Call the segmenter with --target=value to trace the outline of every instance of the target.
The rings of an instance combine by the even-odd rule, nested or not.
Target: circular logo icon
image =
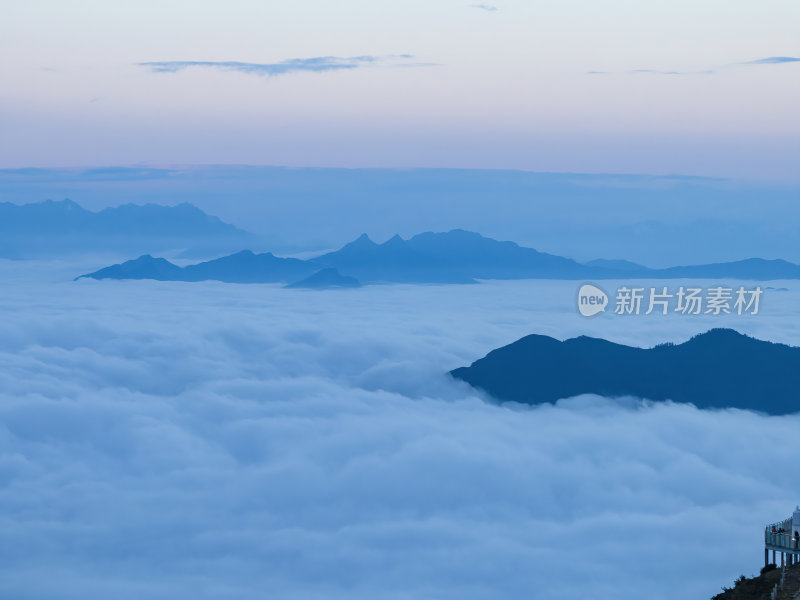
[[[605,311],[608,305],[608,296],[601,288],[589,283],[585,283],[580,288],[578,292],[578,309],[581,315],[588,317],[593,316],[601,312]]]

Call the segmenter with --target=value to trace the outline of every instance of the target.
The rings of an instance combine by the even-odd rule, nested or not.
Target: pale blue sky
[[[484,4],[451,0],[390,2],[371,0],[260,2],[250,0],[177,2],[173,1],[27,0],[6,5],[0,27],[0,72],[4,83],[0,101],[0,167],[135,164],[240,163],[303,166],[508,168],[545,171],[678,173],[797,180],[800,154],[800,61],[750,65],[740,64],[772,57],[800,58],[800,4],[793,0],[647,0],[498,1]],[[140,65],[175,61],[249,63],[251,67],[220,66]],[[332,56],[326,63],[295,61]]]

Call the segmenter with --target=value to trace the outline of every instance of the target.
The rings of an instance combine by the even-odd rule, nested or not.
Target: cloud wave
[[[573,310],[574,283],[496,282],[472,286],[384,286],[352,291],[310,293],[269,286],[67,281],[75,266],[0,263],[0,279],[5,283],[0,330],[0,597],[40,600],[95,598],[174,600],[262,599],[265,595],[290,600],[512,599],[531,596],[575,600],[587,597],[646,600],[708,597],[740,574],[758,571],[761,524],[783,517],[795,504],[796,485],[784,475],[796,469],[798,417],[773,418],[740,411],[703,412],[688,406],[579,398],[536,408],[492,405],[442,374],[532,330],[562,337],[585,333],[645,344],[688,336],[708,323],[646,318],[634,327],[603,319],[587,322]],[[774,300],[785,303],[746,323],[763,337],[797,336],[797,291]],[[716,540],[726,552],[709,552],[702,540]]]

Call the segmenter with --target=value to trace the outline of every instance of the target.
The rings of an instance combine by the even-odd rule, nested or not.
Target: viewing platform
[[[791,517],[782,521],[770,524],[765,527],[765,566],[769,565],[769,552],[772,551],[772,563],[777,565],[777,553],[780,553],[780,566],[800,564],[800,507],[798,507]]]

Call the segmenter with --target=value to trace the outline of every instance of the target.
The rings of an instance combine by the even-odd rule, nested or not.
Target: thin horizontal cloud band
[[[773,65],[800,62],[800,58],[796,57],[782,56],[774,56],[755,60],[727,65],[729,67],[734,67],[750,65]],[[713,75],[717,72],[711,69],[698,71],[685,71],[646,69],[632,69],[629,73],[640,74],[673,75]],[[592,70],[585,73],[587,75],[609,74],[605,71]]]
[[[747,62],[741,64],[755,65],[762,64],[780,64],[787,63],[800,62],[800,57],[774,56]]]
[[[419,63],[407,62],[414,57],[409,54],[392,56],[372,56],[368,55],[351,57],[339,57],[331,56],[289,59],[274,63],[256,63],[233,61],[168,61],[138,62],[137,66],[145,67],[156,73],[174,73],[191,68],[208,68],[226,71],[231,71],[261,76],[275,76],[295,72],[322,72],[354,69],[366,66],[382,64],[386,66],[431,66],[431,63]]]

